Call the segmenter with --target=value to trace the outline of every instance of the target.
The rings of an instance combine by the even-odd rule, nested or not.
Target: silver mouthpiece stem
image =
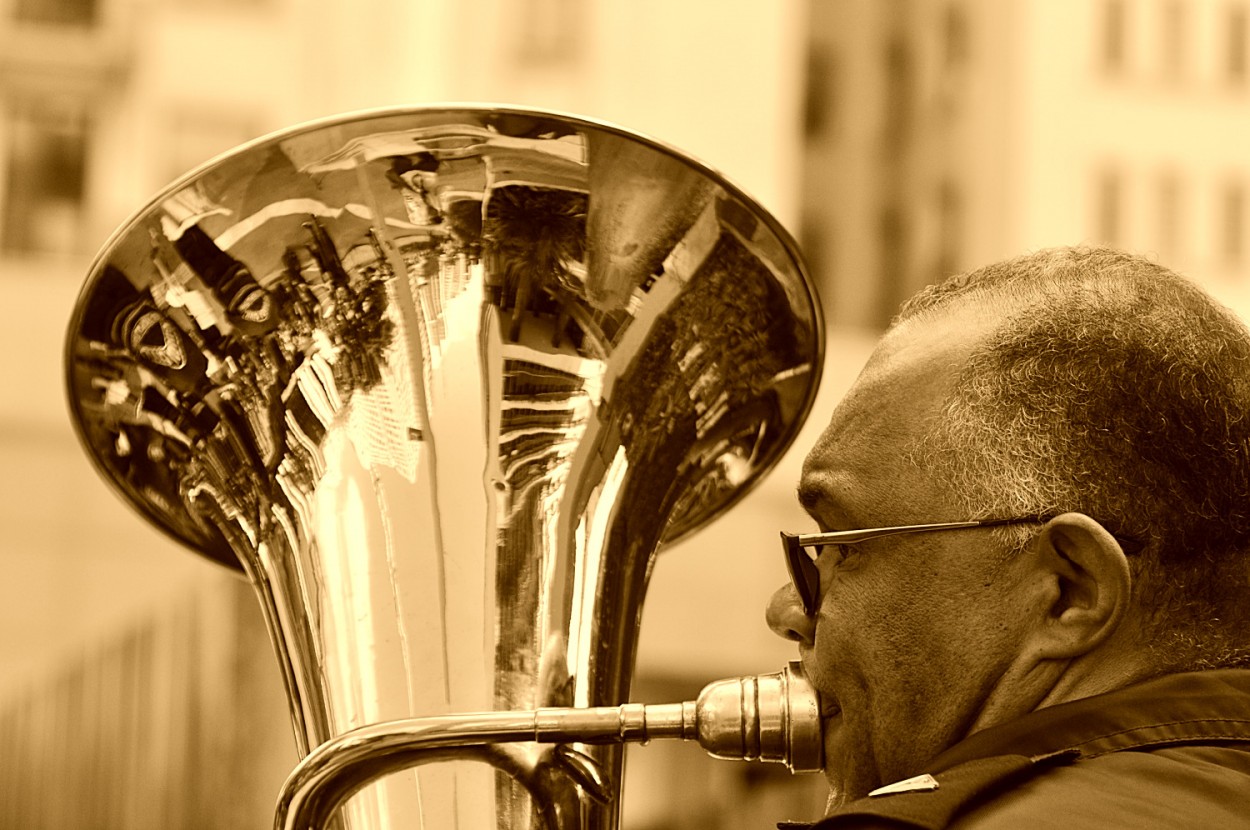
[[[625,742],[645,742],[661,738],[693,740],[714,756],[725,759],[784,763],[793,772],[815,772],[823,767],[823,740],[819,697],[795,661],[777,673],[722,679],[706,685],[696,700],[670,704],[625,704],[615,707],[541,709],[534,712],[534,731],[531,739],[540,742],[577,742],[591,744]]]
[[[505,742],[534,742],[552,744],[603,744],[648,741],[665,738],[697,741],[708,753],[720,758],[784,763],[793,772],[813,772],[823,768],[823,739],[819,697],[795,661],[777,673],[718,680],[706,686],[696,700],[670,704],[630,703],[612,707],[538,709],[525,712],[496,711],[412,719],[376,724],[351,731],[316,748],[288,778],[279,800],[275,829],[292,830],[320,827],[346,798],[369,782],[398,770],[471,752],[471,748]],[[583,771],[578,780],[588,787],[599,774],[592,760],[574,751],[567,753]]]

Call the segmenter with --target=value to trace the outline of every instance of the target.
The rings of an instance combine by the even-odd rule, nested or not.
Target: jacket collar
[[[939,788],[902,789],[902,793],[883,798],[865,798],[846,804],[813,825],[778,825],[787,828],[889,827],[928,830],[945,827],[966,805],[1054,766],[1119,750],[1188,742],[1210,743],[1237,742],[1250,745],[1250,670],[1214,670],[1165,676],[1118,690],[1038,710],[1007,723],[977,732],[934,758],[925,768],[925,778],[941,782]]]
[[[1168,675],[1110,692],[1037,710],[1010,722],[979,731],[937,756],[927,766],[927,772],[938,772],[973,759],[1011,753],[1035,758],[1063,752],[1079,752],[1084,758],[1124,749],[1201,740],[1250,740],[1250,670],[1226,669]]]

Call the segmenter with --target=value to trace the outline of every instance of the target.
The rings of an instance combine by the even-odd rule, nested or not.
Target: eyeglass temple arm
[[[780,533],[790,553],[796,553],[798,548],[831,544],[853,544],[870,539],[908,533],[938,530],[983,527],[1045,522],[1050,520],[1050,515],[1009,519],[938,523],[805,534]],[[1126,555],[1140,554],[1147,545],[1139,539],[1112,531],[1113,536],[1121,545]]]
[[[969,521],[961,522],[938,523],[867,529],[805,534],[794,534],[782,532],[782,537],[786,542],[787,547],[803,547],[837,543],[852,544],[869,539],[908,533],[945,529],[968,528],[1008,523],[1000,521]]]

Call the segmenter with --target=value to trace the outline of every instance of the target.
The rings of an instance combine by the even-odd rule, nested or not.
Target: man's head
[[[815,618],[805,618],[788,586],[775,596],[768,615],[775,630],[799,641],[806,668],[824,697],[842,709],[827,734],[828,774],[837,797],[859,797],[876,785],[919,772],[927,760],[973,731],[1043,706],[1113,688],[1154,673],[1250,662],[1250,337],[1234,318],[1177,275],[1147,261],[1107,250],[1061,249],[993,265],[926,290],[906,304],[806,461],[799,497],[824,530],[1038,516],[1036,524],[882,538],[819,556],[823,602]]]

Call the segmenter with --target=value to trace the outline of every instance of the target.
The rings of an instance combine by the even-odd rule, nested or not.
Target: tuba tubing
[[[691,704],[629,705],[643,603],[656,555],[735,505],[782,457],[812,407],[824,358],[823,316],[797,244],[772,215],[723,176],[672,147],[609,124],[534,109],[458,104],[351,113],[282,130],[229,152],[168,185],[114,234],[94,262],[68,330],[66,376],[73,422],[93,463],[120,495],[167,535],[251,581],[284,679],[297,751],[305,757],[282,794],[280,828],[335,822],[343,830],[394,828],[617,830],[624,743],[667,737],[697,740],[716,756],[783,761],[796,770],[820,766],[819,707],[798,670],[715,683]]]
[[[722,759],[784,763],[794,773],[815,772],[823,768],[823,741],[819,697],[795,661],[778,673],[718,680],[707,685],[693,701],[668,704],[630,703],[614,706],[483,712],[405,719],[369,725],[344,734],[319,746],[297,766],[282,788],[276,811],[274,830],[317,830],[329,824],[339,807],[361,788],[387,775],[430,762],[474,757],[512,770],[489,750],[496,745],[514,742],[561,743],[557,757],[562,769],[592,798],[603,803],[611,799],[611,785],[597,761],[567,744],[645,743],[657,739],[694,740],[711,755]],[[541,787],[540,778],[521,782],[532,789]]]

